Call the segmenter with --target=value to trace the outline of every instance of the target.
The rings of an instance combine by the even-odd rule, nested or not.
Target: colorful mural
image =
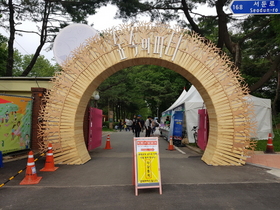
[[[2,95],[1,95],[0,96],[0,150],[4,154],[12,152],[30,148],[31,125],[32,107],[32,98],[28,97]]]

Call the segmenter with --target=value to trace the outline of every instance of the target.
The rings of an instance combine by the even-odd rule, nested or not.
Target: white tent
[[[268,139],[268,135],[269,133],[273,133],[272,119],[271,104],[271,100],[257,97],[251,95],[247,95],[249,96],[246,96],[248,102],[253,102],[254,105],[255,119],[252,119],[257,122],[256,134],[257,135],[252,137],[255,138],[258,140],[266,140]]]
[[[200,95],[194,86],[191,86],[186,97],[186,99],[184,102],[185,116],[186,124],[186,128],[189,142],[192,143],[196,142],[195,141],[193,134],[194,134],[194,130],[193,132],[192,130],[194,126],[198,126],[199,122],[198,121],[199,116],[198,115],[198,110],[201,109],[205,108],[203,99],[202,99]]]
[[[193,132],[193,126],[198,126],[198,110],[205,108],[203,100],[198,92],[194,86],[191,86],[188,92],[184,90],[180,96],[172,106],[168,108],[165,112],[172,110],[176,110],[177,107],[184,105],[186,122],[186,126],[188,137],[190,143],[194,143]],[[271,99],[265,99],[257,97],[251,95],[247,95],[246,98],[248,102],[253,102],[254,110],[256,118],[252,120],[257,122],[256,136],[251,137],[259,140],[268,138],[268,133],[272,133],[272,126],[271,103]]]
[[[168,109],[163,112],[162,111],[162,116],[160,122],[162,125],[166,119],[167,116],[172,115],[172,111],[179,106],[182,106],[186,100],[187,96],[187,91],[184,89],[180,95],[177,99]]]
[[[183,104],[186,100],[188,94],[186,90],[184,89],[181,94],[177,99],[166,111],[172,110],[177,107]]]
[[[194,143],[195,141],[193,135],[193,130],[192,132],[193,126],[198,126],[198,109],[202,109],[204,104],[203,100],[198,92],[194,86],[191,86],[191,87],[188,92],[185,89],[178,98],[168,109],[163,112],[163,116],[164,115],[169,112],[172,116],[174,113],[174,111],[183,110],[185,110],[185,117],[186,127],[189,143]],[[171,133],[173,132],[172,127],[173,123],[171,120],[171,130],[168,136],[172,135]]]

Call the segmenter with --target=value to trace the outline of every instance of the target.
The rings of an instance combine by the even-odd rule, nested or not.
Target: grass
[[[274,132],[273,143],[273,147],[275,152],[279,152],[280,150],[280,129],[276,130],[275,128]],[[255,151],[265,151],[267,146],[267,140],[258,140],[257,143],[257,147],[256,145]]]
[[[102,128],[102,131],[109,131],[114,132],[116,130],[114,129],[106,128]]]

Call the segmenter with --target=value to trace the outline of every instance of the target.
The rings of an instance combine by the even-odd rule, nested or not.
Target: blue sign
[[[229,7],[233,14],[264,14],[262,15],[269,14],[280,14],[280,0],[265,1],[255,0],[236,0],[238,1],[233,0],[230,4]]]
[[[174,121],[173,138],[175,140],[182,140],[182,136],[183,120],[183,111],[175,111],[175,114],[173,115]]]

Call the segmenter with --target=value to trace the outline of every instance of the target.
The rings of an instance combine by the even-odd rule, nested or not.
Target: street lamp
[[[157,116],[159,119],[159,107],[157,107]]]
[[[99,93],[99,91],[94,91],[92,95],[93,98],[95,103],[94,102],[96,109],[97,107],[97,102],[100,98]]]

